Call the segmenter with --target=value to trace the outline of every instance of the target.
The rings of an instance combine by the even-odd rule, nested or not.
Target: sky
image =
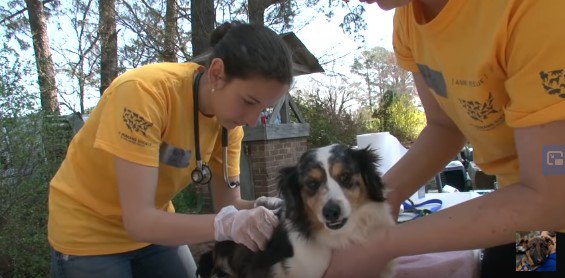
[[[365,8],[365,19],[367,23],[367,29],[364,33],[366,43],[362,44],[354,41],[352,35],[345,34],[339,25],[346,13],[346,9],[334,9],[335,15],[330,19],[311,8],[304,8],[294,19],[294,30],[292,30],[304,44],[321,62],[335,59],[334,63],[322,65],[326,71],[332,71],[346,74],[350,72],[350,67],[356,54],[365,49],[381,46],[392,51],[392,24],[394,11],[383,11],[375,4],[362,4]],[[322,74],[312,74],[295,78],[295,87],[308,88],[314,79],[319,82],[336,82]],[[99,100],[98,91],[96,90],[86,95],[85,108],[93,107]],[[66,32],[50,29],[52,36],[50,37],[51,43],[56,44],[65,43],[65,39],[59,37]],[[78,110],[78,104],[74,104],[68,95],[65,99],[58,100],[68,102]],[[359,2],[351,1],[350,5],[355,6]],[[61,86],[65,86],[64,81],[59,79]],[[69,110],[62,106],[62,110]]]
[[[361,45],[353,40],[352,36],[344,33],[339,26],[339,24],[345,12],[339,13],[329,22],[324,16],[316,15],[315,11],[311,10],[298,16],[295,20],[299,22],[308,18],[314,16],[314,20],[299,30],[296,30],[295,33],[312,53],[320,60],[327,60],[324,56],[335,57],[340,57],[335,61],[335,65],[322,65],[328,71],[333,69],[343,73],[349,73],[351,65],[356,54],[363,50],[379,46],[392,51],[392,27],[394,11],[383,11],[375,4],[363,4],[366,10],[365,19],[367,23],[367,29],[364,34],[365,36],[365,44]],[[306,83],[313,78],[320,79],[325,78],[320,74],[314,74],[297,78],[297,84]]]

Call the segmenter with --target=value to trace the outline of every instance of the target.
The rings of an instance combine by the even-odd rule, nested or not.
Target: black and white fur
[[[310,150],[302,155],[297,165],[280,170],[279,181],[280,195],[285,201],[285,206],[280,216],[281,223],[276,229],[265,250],[254,253],[242,245],[231,242],[218,242],[213,251],[203,255],[199,262],[198,276],[206,277],[322,277],[330,262],[332,250],[366,242],[377,229],[394,224],[384,197],[385,188],[376,169],[378,158],[371,149],[353,149],[344,145],[332,145]],[[392,266],[390,262],[388,268],[381,273],[381,277],[390,277]]]

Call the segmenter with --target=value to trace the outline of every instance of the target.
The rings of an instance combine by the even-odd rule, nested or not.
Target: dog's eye
[[[345,173],[341,175],[340,174],[339,181],[340,183],[344,185],[349,185],[351,183],[351,179],[352,177],[350,173]]]
[[[307,181],[306,184],[306,185],[309,189],[314,191],[318,189],[319,185],[320,185],[319,182],[312,180],[311,181]]]

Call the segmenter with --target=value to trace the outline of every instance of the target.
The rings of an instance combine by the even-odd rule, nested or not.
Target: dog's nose
[[[341,209],[338,203],[330,201],[324,206],[323,211],[323,216],[325,217],[326,221],[333,222],[331,221],[336,221],[340,218]]]

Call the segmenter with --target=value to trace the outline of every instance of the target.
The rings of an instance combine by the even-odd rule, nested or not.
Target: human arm
[[[423,78],[421,73],[413,73],[414,82],[426,114],[426,125],[411,148],[408,151],[383,177],[383,183],[391,190],[387,196],[388,201],[391,207],[394,219],[397,217],[400,204],[410,196],[418,189],[444,168],[447,163],[452,160],[461,149],[465,142],[465,138],[455,124],[444,112],[432,95]]]
[[[245,200],[241,198],[240,187],[233,188],[229,188],[223,178],[217,178],[218,175],[213,175],[212,181],[212,185],[214,196],[214,206],[216,211],[228,205],[233,205],[239,209],[250,209],[259,206],[263,206],[275,212],[283,205],[283,200],[276,197],[271,197],[261,196],[254,200]],[[239,181],[239,176],[234,177],[230,177],[230,181]]]
[[[542,145],[565,145],[565,139],[562,135],[565,130],[565,120],[535,126],[515,129],[515,137],[520,166],[520,182],[502,188],[496,191],[453,207],[413,221],[395,227],[388,237],[392,245],[396,245],[396,255],[407,255],[439,251],[482,248],[512,242],[516,231],[547,230],[559,230],[565,227],[565,219],[561,216],[565,208],[565,202],[562,202],[562,196],[565,196],[565,175],[542,175]],[[409,236],[414,231],[418,231],[418,237]],[[442,234],[441,240],[436,236]]]
[[[262,196],[254,200],[246,200],[242,199],[240,190],[241,186],[248,186],[244,184],[234,188],[230,188],[227,183],[232,182],[240,183],[239,170],[243,132],[242,128],[238,127],[228,132],[227,163],[224,159],[224,148],[220,138],[216,141],[215,150],[210,160],[210,168],[212,171],[211,187],[215,212],[228,205],[233,205],[240,209],[249,209],[259,206],[263,206],[276,212],[282,205],[282,200],[278,198]],[[226,174],[229,176],[227,182],[224,177]],[[227,168],[227,173],[225,168]]]
[[[565,203],[561,200],[565,193],[565,175],[542,176],[542,145],[565,145],[565,139],[562,135],[565,130],[565,120],[523,128],[515,129],[516,146],[519,158],[521,182],[507,186],[483,196],[421,218],[380,231],[370,244],[335,253],[327,277],[338,277],[346,272],[353,277],[360,277],[373,273],[388,260],[400,256],[445,251],[483,248],[513,242],[516,231],[542,230],[559,230],[565,227],[565,219],[561,216],[565,208]]]
[[[147,242],[165,245],[173,245],[198,243],[214,240],[214,214],[202,215],[191,215],[171,213],[155,208],[155,198],[158,175],[158,168],[138,164],[116,157],[115,164],[118,181],[120,199],[120,203],[122,210],[122,218],[126,229],[133,239],[140,242]]]
[[[225,181],[223,176],[223,172],[219,172],[215,171],[217,172],[213,172],[210,186],[212,190],[212,196],[213,201],[214,211],[218,211],[222,208],[229,205],[234,205],[238,209],[250,209],[254,207],[254,201],[242,199],[241,194],[240,186],[233,188],[228,187]],[[230,177],[230,181],[239,181],[239,176]]]
[[[141,242],[147,242],[165,245],[173,245],[197,243],[215,240],[231,240],[244,244],[252,250],[262,249],[265,245],[278,221],[271,211],[264,208],[259,208],[248,210],[225,209],[221,215],[192,215],[169,213],[155,208],[155,197],[158,174],[158,168],[138,164],[116,157],[115,161],[123,223],[127,231],[134,240]]]
[[[542,145],[565,145],[565,139],[561,135],[565,130],[565,122],[561,121],[527,128],[516,129],[515,133],[520,165],[521,182],[507,186],[483,196],[421,218],[380,231],[372,242],[361,247],[357,247],[335,253],[326,277],[339,277],[346,273],[352,277],[360,277],[373,273],[388,260],[401,256],[443,251],[482,248],[512,242],[516,231],[546,230],[558,230],[565,227],[565,219],[561,216],[565,208],[562,198],[565,194],[565,175],[542,176],[541,165]]]
[[[421,73],[413,73],[415,85],[426,114],[426,126],[410,149],[383,177],[383,182],[390,190],[386,197],[394,218],[397,217],[400,204],[437,173],[459,152],[465,141],[464,137],[454,123],[444,112],[432,95],[423,78]],[[384,246],[376,247],[382,251],[375,253],[372,248],[360,248],[357,246],[335,252],[325,277],[342,277],[346,271],[356,271],[349,268],[368,258],[375,258],[368,266],[374,265],[378,270],[379,263],[383,264],[388,260],[392,259],[392,251],[381,250]],[[387,231],[383,230],[377,236],[374,245],[378,245],[380,240],[384,237]],[[366,272],[360,271],[351,277],[361,277],[370,273],[377,273],[373,271]]]

